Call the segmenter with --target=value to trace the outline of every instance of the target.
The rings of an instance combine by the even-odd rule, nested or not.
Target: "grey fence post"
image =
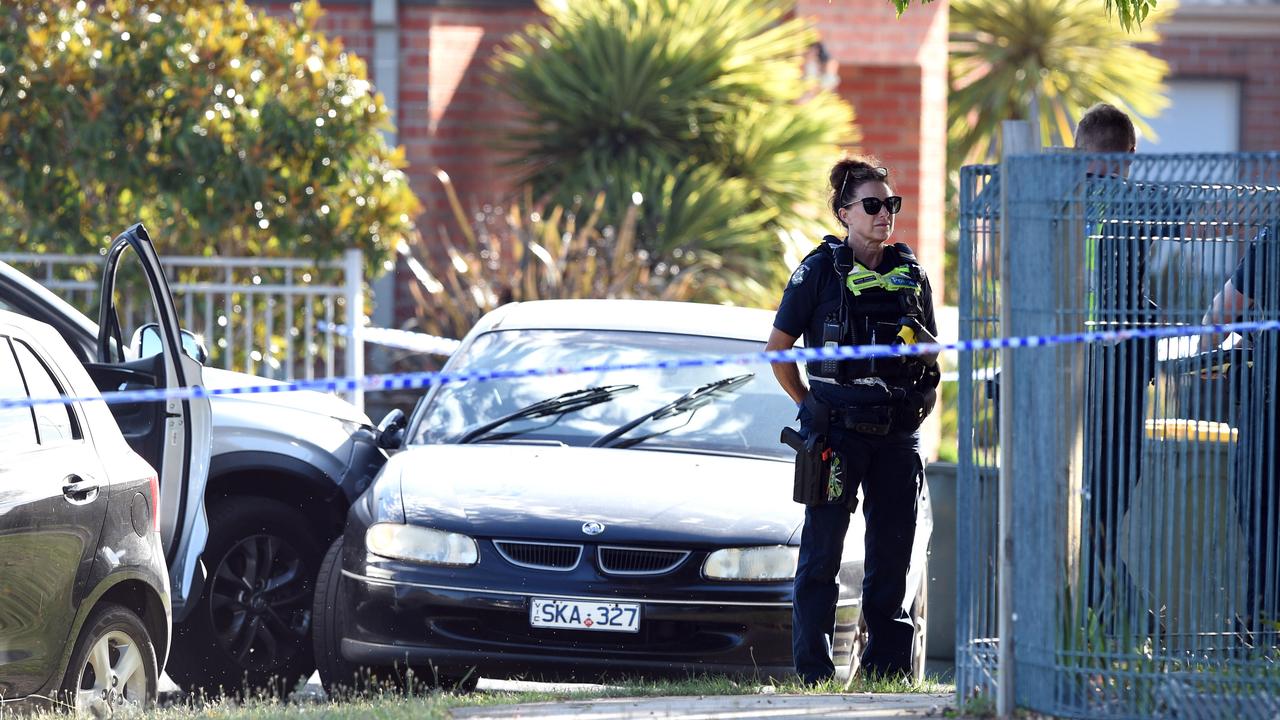
[[[364,319],[363,296],[363,258],[361,250],[353,248],[344,251],[346,323],[348,331],[346,346],[346,375],[350,377],[362,378],[364,374],[364,346],[362,332]],[[364,408],[363,389],[357,385],[350,394],[350,401],[363,412]]]
[[[1019,401],[1016,385],[1020,370],[1015,349],[1006,347],[1000,351],[1000,374],[999,437],[1000,451],[998,533],[999,582],[997,596],[999,612],[998,624],[999,646],[997,682],[997,715],[1002,718],[1011,718],[1016,705],[1015,687],[1017,682],[1015,640],[1017,616],[1013,599],[1017,556],[1014,529],[1014,486],[1019,473],[1013,439],[1014,429],[1019,421],[1016,411]],[[1019,270],[1026,269],[1019,260],[1028,255],[1015,239],[1016,225],[1010,211],[1011,197],[1016,181],[1010,173],[1010,157],[1035,152],[1037,147],[1034,127],[1027,121],[1004,121],[1002,125],[1002,160],[1000,168],[1000,298],[1000,333],[1006,337],[1018,334],[1014,331],[1013,288],[1022,289],[1024,275],[1015,274],[1014,265]]]
[[[1067,414],[1072,371],[1060,347],[1006,348],[1002,357],[1001,448],[1001,551],[1002,555],[1001,628],[1002,660],[1012,660],[1012,683],[1006,680],[1002,666],[999,699],[1004,702],[1003,714],[1012,713],[1014,706],[1044,706],[1054,695],[1057,602],[1062,589],[1066,540],[1065,497],[1071,471]],[[1071,231],[1055,222],[1055,207],[1067,201],[1073,184],[1069,165],[1051,165],[1020,150],[1020,144],[1008,143],[1012,133],[1006,135],[1006,155],[1001,171],[1004,233],[1002,249],[1002,328],[1007,337],[1041,336],[1062,331],[1058,310],[1061,293],[1079,259],[1070,257],[1080,246],[1065,235]],[[1015,131],[1033,139],[1032,129]],[[1029,152],[1038,152],[1038,142]]]

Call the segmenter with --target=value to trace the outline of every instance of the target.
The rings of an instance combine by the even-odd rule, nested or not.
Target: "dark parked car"
[[[351,509],[345,534],[329,549],[317,581],[314,636],[321,678],[331,690],[354,682],[363,667],[403,680],[407,668],[428,684],[481,676],[592,681],[623,676],[684,676],[703,672],[778,678],[791,674],[791,595],[804,507],[791,502],[793,453],[779,442],[779,430],[797,414],[766,364],[733,364],[570,373],[439,386],[421,399],[403,430],[384,420],[384,442],[399,449]],[[445,372],[502,371],[634,363],[761,351],[773,317],[765,311],[696,304],[582,300],[507,304],[481,319],[446,365]],[[858,656],[864,525],[858,516],[846,539],[833,652],[841,674],[851,676]],[[923,674],[925,627],[924,563],[932,519],[924,502],[907,598],[917,627],[916,672]]]
[[[189,436],[195,448],[189,463],[169,462],[175,481],[161,475],[164,506],[184,519],[161,523],[171,572],[175,641],[167,673],[184,688],[291,688],[298,678],[312,674],[311,608],[314,577],[326,548],[342,529],[348,508],[386,458],[375,444],[369,419],[351,404],[329,394],[302,392],[226,396],[180,404],[164,418],[165,404],[151,403],[118,417],[127,437],[159,422]],[[0,307],[53,325],[102,390],[142,386],[155,380],[155,372],[120,374],[103,365],[108,353],[118,366],[154,365],[160,349],[153,322],[129,328],[111,313],[106,322],[95,323],[62,299],[10,265],[0,262]],[[105,297],[122,294],[116,287],[152,287],[152,305],[165,313],[177,333],[177,313],[159,259],[143,226],[137,225],[123,232],[113,245],[104,277]],[[184,372],[184,383],[212,388],[272,384],[274,380],[200,365],[206,354],[194,336],[182,330],[177,370]],[[188,404],[198,415],[185,420],[175,415]],[[183,449],[157,442],[156,448]],[[136,256],[141,263],[120,262]]]
[[[7,703],[58,697],[83,714],[106,718],[120,704],[148,704],[156,698],[158,678],[170,644],[170,605],[168,577],[161,540],[158,477],[152,466],[130,447],[105,403],[88,399],[72,403],[0,408],[0,569],[0,715]],[[0,310],[0,399],[97,397],[94,382],[59,335],[49,326]],[[163,441],[163,424],[152,431]]]

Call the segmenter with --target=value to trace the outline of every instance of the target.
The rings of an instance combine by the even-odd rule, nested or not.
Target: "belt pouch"
[[[892,408],[884,406],[876,407],[863,407],[846,410],[842,419],[844,428],[860,433],[874,435],[885,435],[889,433],[893,425],[894,413]]]

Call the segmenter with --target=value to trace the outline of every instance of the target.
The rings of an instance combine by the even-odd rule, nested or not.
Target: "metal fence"
[[[960,456],[957,496],[957,690],[962,704],[991,702],[1004,689],[1017,707],[1065,717],[1280,717],[1280,516],[1278,471],[1280,337],[1266,332],[1219,348],[1217,338],[1142,340],[1033,348],[961,355]],[[961,338],[1040,335],[1111,329],[1200,325],[1203,318],[1246,321],[1280,319],[1280,154],[1098,156],[1053,153],[1009,157],[1002,166],[966,166],[960,175]],[[1005,482],[1007,513],[1000,513],[1001,482]]]
[[[325,262],[297,259],[237,258],[165,256],[162,261],[182,326],[202,338],[210,356],[207,365],[280,380],[309,379],[363,374],[363,344],[357,330],[363,326],[363,263],[361,250],[348,250],[341,261]],[[102,258],[94,255],[60,255],[4,252],[0,258],[57,294],[96,321]],[[124,295],[120,309],[122,326],[136,328],[155,314],[142,292]],[[358,333],[339,333],[337,327],[356,328]],[[350,398],[360,404],[361,396]]]
[[[997,557],[998,439],[996,435],[993,373],[999,362],[994,351],[959,353],[958,432],[956,573],[957,593],[956,618],[956,672],[957,692],[963,700],[992,695],[996,677],[998,640],[997,593]],[[961,269],[959,337],[964,340],[999,337],[998,254],[999,189],[997,168],[990,166],[962,167],[960,181],[959,265]]]

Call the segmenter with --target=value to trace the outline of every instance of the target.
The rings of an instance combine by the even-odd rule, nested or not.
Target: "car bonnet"
[[[395,455],[383,471],[399,476],[407,521],[483,537],[530,538],[556,540],[729,546],[786,543],[803,519],[803,507],[791,502],[792,464],[781,461],[677,452],[510,444],[416,446]],[[591,522],[604,527],[597,535],[583,529]]]
[[[370,420],[352,404],[336,396],[314,391],[302,390],[301,391],[231,394],[215,396],[219,400],[237,400],[287,408],[298,411],[310,412],[359,424],[370,424]],[[240,387],[281,386],[282,382],[244,373],[206,367],[202,371],[205,386],[212,390]]]

